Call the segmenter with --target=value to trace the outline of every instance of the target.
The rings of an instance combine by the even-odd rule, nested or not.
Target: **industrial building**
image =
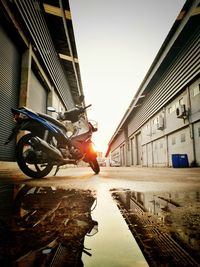
[[[11,108],[15,108],[25,106],[39,112],[47,113],[47,106],[53,106],[59,111],[66,110],[72,108],[77,104],[81,105],[84,104],[82,87],[77,53],[69,4],[68,0],[63,1],[41,0],[28,0],[24,1],[18,0],[1,0],[0,3],[0,101],[0,115],[1,119],[0,132],[0,161],[14,161],[15,157],[14,153],[15,145],[15,141],[6,146],[4,144],[8,137],[14,125]]]
[[[184,5],[147,73],[123,117],[120,122],[109,143],[109,147],[106,156],[123,166],[170,166],[177,167],[200,166],[200,22],[200,1],[192,0],[187,0]]]

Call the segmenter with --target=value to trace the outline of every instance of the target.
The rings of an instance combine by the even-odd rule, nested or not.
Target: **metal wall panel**
[[[147,166],[148,164],[147,149],[147,145],[143,145],[142,148],[142,166]]]
[[[118,137],[114,142],[112,145],[112,150],[116,150],[114,149],[118,147],[125,141],[125,136],[123,130],[118,136]]]
[[[120,157],[121,163],[120,161],[121,166],[125,166],[126,160],[126,158],[125,153],[126,153],[125,149],[125,145],[124,143],[121,147],[120,145]]]
[[[161,138],[153,142],[152,141],[153,155],[153,166],[167,166],[167,161],[166,148],[166,144],[165,137],[164,137],[162,138]]]
[[[200,166],[200,121],[194,124],[194,132],[195,148],[195,157],[197,165]]]
[[[130,140],[130,146],[131,156],[130,154],[131,158],[130,163],[132,165],[134,165],[135,155],[135,139],[133,136]]]
[[[4,161],[13,161],[15,156],[14,157],[15,140],[9,144],[5,146],[4,144],[8,136],[9,136],[14,125],[13,118],[11,111],[11,107],[17,107],[18,103],[18,91],[20,79],[20,73],[21,57],[19,51],[15,45],[7,35],[0,25],[0,38],[1,42],[0,49],[0,119],[1,117],[0,124],[0,160]]]
[[[40,55],[46,68],[51,76],[51,78],[55,86],[67,108],[68,109],[73,108],[75,104],[72,97],[69,85],[60,62],[51,38],[47,25],[40,8],[39,2],[36,0],[35,1],[29,0],[24,1],[18,0],[14,0],[15,3],[28,29],[32,39],[34,47],[36,48]]]
[[[192,142],[194,141],[191,139],[191,135],[189,127],[183,129],[168,136],[168,149],[169,165],[172,166],[172,154],[187,154],[189,162],[190,165],[194,159],[194,157],[192,149],[191,149],[193,145]]]
[[[141,107],[139,107],[128,126],[128,134],[129,136],[136,131],[148,120],[166,104],[192,80],[200,71],[200,31],[198,28],[196,32],[190,39],[184,50],[179,53],[176,58],[172,60],[171,64],[162,77],[159,78],[157,84],[150,88],[149,87],[150,94],[146,98],[143,103]]]
[[[152,167],[153,165],[153,156],[152,147],[152,143],[148,143],[147,146],[147,166]]]
[[[200,78],[199,78],[189,87],[190,101],[190,106],[191,104],[190,111],[191,116],[190,118],[190,122],[195,122],[195,121],[200,119]]]
[[[30,108],[37,112],[47,113],[47,92],[35,75],[32,71],[31,73],[30,84],[30,89],[28,99],[29,99],[28,103]]]
[[[137,165],[141,165],[142,161],[142,152],[141,137],[141,133],[140,133],[136,135],[136,139],[137,153]]]

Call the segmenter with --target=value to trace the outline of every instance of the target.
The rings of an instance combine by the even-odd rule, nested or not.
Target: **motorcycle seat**
[[[64,130],[67,131],[67,128],[64,126],[66,125],[64,125],[60,122],[49,115],[41,113],[38,113],[40,117],[41,117],[53,123]]]

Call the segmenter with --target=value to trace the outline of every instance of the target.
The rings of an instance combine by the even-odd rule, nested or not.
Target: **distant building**
[[[109,143],[109,148],[106,155],[112,159],[119,158],[121,166],[173,166],[173,156],[181,156],[185,157],[185,165],[188,161],[190,166],[196,165],[200,166],[200,22],[200,1],[195,1],[187,0],[165,40],[131,103],[118,126]]]
[[[107,165],[106,162],[105,156],[104,156],[103,152],[99,152],[98,150],[97,155],[97,160],[100,166],[106,167],[105,166]]]
[[[25,106],[39,112],[46,113],[47,106],[53,106],[60,111],[72,108],[77,104],[82,104],[82,87],[75,41],[69,4],[68,0],[64,1],[53,1],[47,0],[43,1],[33,0],[28,1],[12,0],[4,0],[0,2],[0,38],[1,42],[0,49],[0,116],[1,120],[0,133],[0,161],[13,161],[15,158],[15,141],[6,146],[4,144],[14,125],[11,111],[11,107],[15,108],[21,106]],[[61,6],[58,5],[63,2]]]

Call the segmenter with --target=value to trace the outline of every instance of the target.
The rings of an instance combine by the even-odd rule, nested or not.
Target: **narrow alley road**
[[[0,243],[0,266],[7,266],[87,266],[117,267],[136,266],[159,266],[164,265],[175,266],[199,266],[200,261],[200,168],[179,169],[167,168],[144,168],[102,167],[101,172],[96,176],[89,167],[61,169],[56,176],[48,176],[42,179],[32,179],[22,174],[18,168],[4,168],[0,172],[0,193],[1,197],[0,212],[0,233],[2,237]]]

